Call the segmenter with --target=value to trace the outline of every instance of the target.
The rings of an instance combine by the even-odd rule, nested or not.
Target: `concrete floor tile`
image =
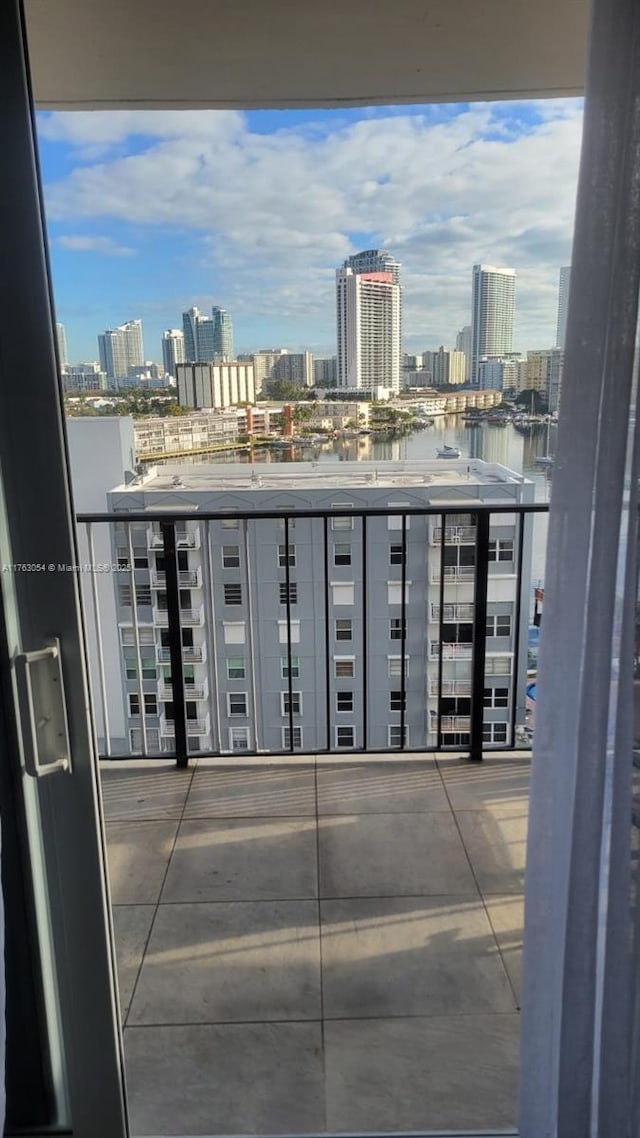
[[[177,819],[181,816],[194,772],[193,768],[178,769],[173,761],[140,760],[123,762],[102,762],[99,767],[105,820],[151,819]]]
[[[464,810],[456,812],[456,818],[468,856],[482,894],[501,893],[523,893],[526,858],[527,814],[516,805],[511,813],[502,808],[497,814],[490,810]]]
[[[318,765],[318,814],[348,814],[435,811],[450,809],[440,774],[434,762],[425,760],[407,761],[399,759],[378,764],[353,763],[346,765]]]
[[[327,1132],[472,1131],[494,1131],[515,1128],[517,1117],[518,1047],[518,1015],[330,1022],[325,1023]]]
[[[112,906],[120,1001],[123,1023],[126,1018],[137,975],[142,962],[144,952],[155,910],[154,905],[128,905],[124,906]]]
[[[130,820],[107,822],[106,827],[109,877],[113,904],[154,904],[158,901],[177,830],[177,821],[160,821]]]
[[[475,1013],[506,1013],[515,1011],[515,1002],[486,913],[479,899],[452,897],[427,898],[418,897],[323,901],[321,909],[324,1014],[328,1018],[351,1018],[420,1015],[457,1015]]]
[[[160,905],[129,1014],[129,1024],[210,1023],[234,1021],[308,1020],[320,1018],[320,967],[318,910],[316,901],[297,901]]]
[[[508,816],[528,813],[528,808],[531,760],[501,756],[488,756],[480,763],[473,763],[456,757],[450,758],[438,756],[437,763],[454,811],[474,809],[488,809],[496,815],[504,813]]]
[[[485,901],[490,920],[502,955],[503,961],[518,1001],[520,1000],[521,986],[523,934],[524,926],[524,896],[488,896]]]
[[[266,765],[262,764],[253,766],[196,769],[184,816],[188,819],[236,817],[283,817],[315,815],[315,772],[312,763],[297,767],[291,766]]]
[[[323,1073],[321,1027],[318,1023],[128,1028],[124,1033],[131,1134],[137,1138],[148,1135],[161,1136],[234,1134],[253,1135],[320,1133],[324,1131]]]
[[[162,896],[162,902],[257,900],[308,898],[317,897],[317,839],[315,818],[285,819],[257,818],[246,819],[186,821],[181,824]]]
[[[373,814],[326,816],[319,820],[320,887],[322,897],[351,897],[474,893],[476,888],[452,814],[435,812],[431,814]]]

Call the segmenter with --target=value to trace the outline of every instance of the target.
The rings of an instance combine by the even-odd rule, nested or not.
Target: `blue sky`
[[[403,264],[405,348],[411,352],[450,343],[469,318],[471,265],[478,260],[517,268],[516,348],[547,348],[554,340],[558,266],[569,263],[582,110],[578,100],[293,111],[54,112],[38,114],[38,132],[58,320],[65,322],[71,361],[96,358],[98,331],[133,318],[143,319],[146,358],[159,360],[161,330],[180,326],[184,307],[220,304],[233,313],[237,352],[273,345],[331,355],[334,348],[334,270],[348,254],[369,246],[387,247]]]

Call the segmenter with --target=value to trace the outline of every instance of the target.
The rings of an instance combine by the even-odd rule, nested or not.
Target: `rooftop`
[[[501,465],[476,459],[467,460],[436,459],[402,462],[314,462],[255,464],[170,464],[153,467],[129,485],[113,488],[119,494],[132,494],[150,491],[160,492],[186,490],[204,491],[319,490],[374,488],[380,489],[421,488],[430,486],[468,488],[491,484],[518,486],[533,485],[525,477]]]
[[[295,1134],[503,1130],[516,1124],[520,967],[530,757],[516,754],[471,764],[454,756],[388,760],[388,756],[228,760],[194,760],[188,770],[177,770],[160,759],[101,764],[132,1135]]]

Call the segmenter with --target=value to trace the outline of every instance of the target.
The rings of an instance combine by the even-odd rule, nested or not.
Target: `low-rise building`
[[[255,389],[253,365],[234,361],[217,363],[184,363],[175,365],[178,391],[178,402],[183,406],[199,409],[215,408],[220,409],[243,403],[255,403]]]

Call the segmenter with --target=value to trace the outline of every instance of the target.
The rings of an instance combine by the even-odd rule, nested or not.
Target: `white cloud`
[[[124,257],[133,255],[136,251],[129,247],[118,244],[109,237],[100,235],[60,235],[56,240],[56,244],[70,251],[100,253],[111,257]]]
[[[546,103],[479,104],[452,116],[413,111],[363,112],[360,120],[326,119],[265,134],[250,130],[246,117],[238,112],[98,112],[46,115],[38,125],[42,137],[72,146],[84,164],[46,188],[47,209],[53,221],[106,220],[173,232],[190,231],[201,242],[201,259],[215,272],[218,299],[239,314],[274,315],[302,343],[309,325],[331,345],[333,338],[333,270],[350,251],[372,245],[388,247],[403,263],[406,346],[416,348],[450,341],[458,328],[469,321],[471,265],[480,259],[517,268],[517,347],[548,346],[554,333],[558,266],[569,262],[581,127],[581,106],[575,101],[552,100]],[[102,146],[105,157],[87,162],[87,153]]]

